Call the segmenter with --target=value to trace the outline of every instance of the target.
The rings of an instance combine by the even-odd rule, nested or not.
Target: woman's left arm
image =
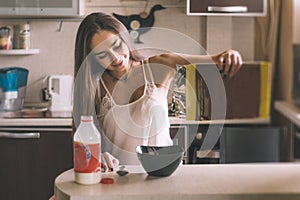
[[[231,78],[238,72],[241,67],[243,63],[242,58],[239,52],[232,50],[228,50],[219,54],[213,55],[211,57],[214,62],[217,66],[221,73],[222,72],[225,76],[229,75],[230,79]]]
[[[153,65],[152,70],[155,74],[159,74],[160,80],[164,82],[162,79],[167,80],[170,76],[167,75],[171,73],[176,69],[176,65],[185,65],[199,63],[215,63],[221,73],[225,76],[229,75],[229,77],[233,77],[237,73],[241,67],[243,62],[241,56],[239,52],[234,50],[227,50],[220,53],[213,55],[192,55],[184,54],[168,53],[152,57],[149,59],[152,64],[159,64],[163,66],[167,66],[169,69],[162,70],[154,65]]]
[[[193,55],[177,54],[182,58],[178,60],[180,62],[181,59],[185,60],[185,62],[181,63],[176,63],[185,65],[185,64],[204,63],[215,63],[220,71],[221,72],[225,75],[230,75],[228,76],[233,77],[238,71],[241,67],[243,62],[241,56],[239,52],[234,50],[227,50],[220,53],[212,55]],[[176,62],[176,58],[175,61]]]

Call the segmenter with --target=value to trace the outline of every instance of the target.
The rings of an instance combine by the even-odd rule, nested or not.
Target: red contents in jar
[[[100,156],[100,145],[99,143],[95,144],[85,144],[78,142],[74,142],[74,170],[77,172],[86,173],[97,172],[101,171]]]

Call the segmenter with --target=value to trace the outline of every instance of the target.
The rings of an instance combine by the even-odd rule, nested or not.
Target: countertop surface
[[[293,102],[285,101],[276,101],[274,105],[276,110],[279,112],[288,119],[295,124],[300,127],[300,108],[296,106]]]
[[[18,127],[37,126],[59,127],[63,126],[68,127],[72,127],[72,113],[69,111],[60,111],[52,112],[48,111],[32,110],[25,110],[27,111],[20,110],[22,111],[14,112],[0,112],[0,126]]]
[[[26,111],[28,112],[0,112],[0,126],[9,126],[14,127],[29,126],[53,126],[55,127],[59,126],[63,126],[72,127],[72,116],[71,112],[55,112],[45,111],[41,112],[37,111],[30,111],[32,112]],[[186,120],[185,118],[173,117],[169,117],[170,125],[197,125],[220,124],[267,124],[271,121],[267,118],[260,118],[238,119],[216,120],[206,120],[202,121],[190,120]]]
[[[154,200],[158,199],[169,200],[173,199],[202,200],[202,199],[209,200],[211,199],[216,200],[248,200],[253,199],[258,200],[263,199],[274,200],[285,199],[287,200],[300,199],[300,163],[272,163],[268,164],[232,164],[198,165],[181,165],[171,176],[160,178],[148,176],[140,166],[125,166],[130,173],[123,177],[119,177],[115,172],[102,174],[103,177],[111,177],[115,179],[115,184],[110,184],[80,185],[74,182],[74,173],[73,169],[68,170],[57,177],[55,181],[55,193],[57,200],[64,200],[68,199],[77,200],[92,200],[96,199],[113,200],[120,199],[127,200]]]

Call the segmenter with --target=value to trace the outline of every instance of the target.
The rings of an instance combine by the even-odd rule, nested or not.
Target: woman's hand
[[[108,152],[104,152],[102,155],[102,159],[101,166],[103,172],[113,171],[114,170],[118,168],[119,164],[119,160],[117,159],[109,153]]]
[[[242,65],[242,58],[239,52],[238,52],[234,50],[227,50],[219,54],[215,55],[212,56],[213,61],[217,64],[218,69],[219,69],[223,76],[223,77],[227,77],[229,75],[230,79],[231,78],[238,72]]]

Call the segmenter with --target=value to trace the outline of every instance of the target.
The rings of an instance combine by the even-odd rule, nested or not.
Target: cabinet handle
[[[295,135],[296,138],[299,139],[300,139],[300,132],[296,132]]]
[[[38,132],[21,133],[5,132],[0,132],[0,138],[5,138],[20,139],[31,139],[40,138],[40,133]]]
[[[247,12],[248,10],[249,9],[245,6],[208,6],[208,12],[226,12],[230,13],[239,12]]]
[[[197,159],[198,158],[220,158],[220,152],[216,150],[201,150],[200,152],[200,150],[196,152]]]
[[[197,140],[201,140],[203,136],[203,134],[199,132],[200,133],[197,133],[195,137]]]

